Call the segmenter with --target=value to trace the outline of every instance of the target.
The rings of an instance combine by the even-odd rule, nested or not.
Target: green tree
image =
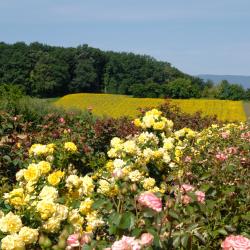
[[[37,96],[46,97],[59,96],[66,93],[67,88],[67,84],[69,77],[68,69],[68,65],[62,61],[53,56],[48,53],[44,53],[40,58],[36,64],[30,75],[31,83],[31,94]]]
[[[200,97],[200,92],[199,85],[198,87],[195,83],[194,85],[190,79],[180,78],[179,78],[177,79],[172,81],[168,83],[167,84],[165,87],[165,95],[172,98],[182,99],[185,98],[191,98]]]

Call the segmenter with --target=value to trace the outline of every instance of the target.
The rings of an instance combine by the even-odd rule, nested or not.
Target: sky
[[[68,47],[84,44],[106,50],[133,52],[152,56],[159,60],[170,62],[174,66],[186,73],[194,75],[206,74],[250,75],[250,0],[0,0],[0,41],[11,43],[22,41],[28,43],[37,41],[51,45],[56,45]]]

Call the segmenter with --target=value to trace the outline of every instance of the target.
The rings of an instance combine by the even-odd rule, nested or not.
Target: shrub
[[[229,239],[225,237],[232,234],[241,236],[232,239],[243,239],[246,246],[250,235],[249,214],[250,199],[249,194],[249,152],[250,132],[247,124],[214,125],[200,132],[196,132],[189,128],[175,129],[173,122],[163,116],[161,111],[153,109],[134,121],[134,125],[139,128],[138,132],[126,138],[112,138],[107,154],[109,158],[104,167],[93,170],[83,166],[82,175],[76,170],[74,162],[82,156],[79,147],[71,141],[67,140],[45,145],[35,144],[29,150],[29,158],[16,176],[19,182],[13,190],[3,196],[0,229],[2,233],[2,249],[7,249],[8,242],[21,242],[29,248],[56,249],[73,249],[78,246],[87,249],[192,249],[218,249],[220,245],[224,246]],[[29,231],[29,240],[23,236]]]

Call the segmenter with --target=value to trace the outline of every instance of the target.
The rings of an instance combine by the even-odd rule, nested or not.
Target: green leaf
[[[117,230],[117,226],[113,225],[110,225],[108,230],[110,235],[112,235],[116,234]]]
[[[72,206],[74,209],[79,208],[81,202],[78,200],[76,200],[72,202]]]
[[[3,158],[4,159],[9,162],[11,161],[11,160],[10,156],[6,155],[4,155]]]
[[[178,214],[173,211],[174,210],[169,210],[169,213],[170,217],[175,218],[173,219],[179,220],[179,218]]]
[[[135,228],[132,232],[132,236],[137,237],[139,237],[141,234],[142,230],[138,228]]]
[[[206,244],[206,240],[205,239],[200,233],[196,232],[194,234],[200,241],[201,243],[202,241],[202,244],[206,245],[204,244]]]
[[[97,199],[99,200],[95,200],[94,205],[93,203],[92,208],[95,210],[101,208],[103,206],[105,206],[103,205],[107,202],[106,201],[102,199]]]
[[[180,245],[181,241],[181,237],[179,236],[178,236],[174,238],[173,242],[173,246],[176,248],[178,248]]]
[[[230,225],[226,225],[225,227],[226,231],[230,232],[231,233],[236,231],[236,228]]]
[[[115,212],[111,214],[109,218],[109,220],[108,220],[110,225],[114,225],[113,224],[117,226],[118,224],[119,226],[122,216],[122,215],[116,212]]]
[[[216,231],[221,234],[226,236],[227,235],[228,235],[227,231],[223,228],[219,229]]]
[[[189,236],[188,234],[185,234],[181,236],[181,242],[182,246],[186,248],[188,244]]]
[[[82,248],[82,250],[92,250],[92,247],[88,245],[84,244]]]
[[[133,213],[129,212],[125,212],[122,216],[121,220],[120,221],[119,228],[123,229],[127,229],[130,230],[134,227],[135,223],[135,215]]]

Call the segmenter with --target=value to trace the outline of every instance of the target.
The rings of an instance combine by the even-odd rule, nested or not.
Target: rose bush
[[[107,152],[107,161],[97,168],[90,168],[78,162],[83,152],[78,143],[73,143],[76,134],[72,136],[71,131],[65,133],[63,139],[48,144],[36,143],[29,148],[27,159],[22,163],[23,168],[16,173],[17,183],[11,191],[4,193],[1,204],[0,233],[2,249],[107,249],[115,250],[138,249],[213,249],[240,246],[239,241],[228,235],[242,235],[244,248],[250,235],[249,161],[250,157],[249,141],[250,137],[248,124],[238,124],[215,125],[198,132],[185,127],[175,131],[173,122],[163,116],[161,111],[153,109],[134,121],[135,132],[125,138],[114,137]],[[64,119],[59,119],[59,129],[68,122]]]

